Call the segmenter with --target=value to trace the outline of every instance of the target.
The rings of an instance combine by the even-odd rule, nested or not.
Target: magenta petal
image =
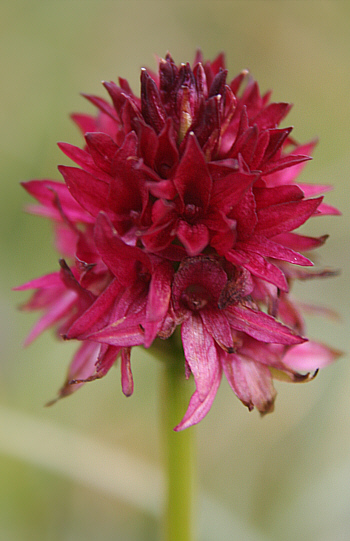
[[[101,212],[96,221],[95,230],[95,240],[97,249],[109,269],[118,279],[124,285],[129,285],[135,273],[135,264],[137,261],[141,263],[151,272],[151,263],[146,253],[139,248],[127,245],[122,241],[106,215]]]
[[[144,334],[140,326],[135,319],[131,317],[127,318],[124,317],[98,331],[90,333],[87,337],[87,339],[117,347],[130,347],[143,344],[144,340]]]
[[[123,348],[121,351],[121,376],[122,390],[125,396],[131,396],[133,393],[134,386],[130,360],[130,348]]]
[[[216,206],[222,210],[227,211],[238,203],[247,189],[252,185],[257,178],[257,175],[252,173],[245,173],[238,171],[236,171],[215,181],[213,185],[211,204]]]
[[[191,134],[188,139],[184,154],[177,168],[174,179],[174,183],[179,193],[183,205],[192,204],[204,209],[208,207],[211,192],[212,180],[203,153],[199,146],[195,135]]]
[[[325,345],[324,344],[312,341],[310,341],[297,345],[289,349],[283,359],[283,364],[290,368],[299,372],[312,372],[318,369],[320,369],[334,362],[341,354],[341,352]]]
[[[254,338],[263,342],[271,343],[288,344],[288,345],[301,343],[306,340],[293,332],[294,331],[263,312],[254,310],[245,306],[240,306],[239,305],[226,307],[226,314],[232,328],[246,333]]]
[[[22,290],[43,288],[62,287],[63,286],[61,277],[59,272],[54,272],[32,280],[14,288],[14,290]]]
[[[313,264],[309,259],[304,256],[265,237],[260,237],[259,235],[255,235],[252,240],[241,242],[236,244],[236,248],[241,250],[255,253],[265,257],[269,257],[274,259],[278,259],[299,265],[308,266],[312,266]]]
[[[66,334],[67,339],[77,338],[80,339],[84,339],[93,332],[99,330],[108,324],[111,311],[116,299],[116,297],[122,287],[122,286],[117,280],[113,280],[105,290],[100,294],[92,305],[77,319],[75,321]]]
[[[96,166],[106,173],[111,173],[111,168],[114,157],[119,148],[110,136],[103,133],[97,132],[87,133],[86,132],[85,137],[88,147],[90,153]]]
[[[187,252],[190,256],[194,256],[200,254],[209,243],[209,232],[207,227],[203,224],[199,223],[192,225],[182,220],[180,220],[177,230],[177,236],[182,243],[185,247]]]
[[[221,381],[222,372],[221,367],[218,363],[217,365],[217,369],[212,378],[212,385],[208,393],[203,400],[201,399],[198,391],[195,391],[191,398],[187,411],[181,422],[173,429],[176,431],[181,431],[200,422],[208,413],[212,405]]]
[[[223,365],[224,372],[231,387],[239,399],[251,410],[255,407],[262,413],[268,413],[272,411],[275,398],[276,392],[273,386],[271,374],[267,366],[256,362],[249,358],[241,355],[231,354],[233,355],[226,355]]]
[[[148,349],[156,336],[160,326],[167,313],[169,305],[171,293],[171,283],[173,272],[171,265],[166,261],[155,266],[150,283],[146,311],[146,321],[144,326],[145,332],[145,337],[144,346]]]
[[[40,202],[42,206],[34,205],[28,205],[27,209],[29,212],[60,221],[63,219],[62,212],[73,222],[77,222],[88,223],[92,221],[92,217],[82,208],[72,196],[65,183],[48,180],[34,180],[22,183],[22,186],[34,197]]]
[[[207,309],[205,308],[201,310],[201,317],[206,329],[211,335],[219,346],[225,350],[229,351],[233,350],[233,342],[232,335],[229,323],[225,314],[220,310]]]
[[[56,302],[52,305],[49,309],[37,322],[32,329],[25,341],[25,345],[28,345],[32,342],[43,332],[59,321],[62,317],[66,316],[77,301],[77,294],[73,291],[67,290],[64,294],[57,298]]]
[[[282,271],[277,267],[258,254],[256,254],[249,252],[245,252],[238,250],[233,250],[226,253],[226,258],[234,264],[237,265],[242,266],[251,272],[255,276],[273,284],[283,291],[288,291],[288,285],[285,277]]]
[[[181,333],[185,356],[187,362],[194,376],[199,398],[202,402],[206,397],[212,387],[217,372],[218,360],[218,355],[214,340],[205,328],[199,315],[193,314],[182,324]]]
[[[262,209],[257,212],[258,216],[258,222],[255,231],[267,237],[275,236],[281,233],[293,230],[300,226],[313,214],[314,214],[322,201],[322,197],[319,198],[306,200],[296,201],[268,207]]]
[[[99,180],[83,170],[77,168],[65,166],[59,166],[58,168],[65,180],[71,194],[77,202],[93,216],[97,216],[100,211],[105,209],[108,195],[109,187],[107,183]]]

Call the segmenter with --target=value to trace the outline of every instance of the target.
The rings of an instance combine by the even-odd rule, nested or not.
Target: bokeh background
[[[78,393],[48,409],[43,407],[61,385],[75,344],[59,342],[48,332],[26,350],[22,342],[37,317],[16,310],[28,295],[10,290],[14,286],[57,268],[57,256],[51,246],[51,227],[45,220],[21,212],[29,198],[18,182],[33,178],[59,178],[56,165],[68,162],[55,145],[58,140],[80,145],[79,132],[69,119],[68,112],[92,112],[94,108],[79,95],[80,91],[105,95],[100,81],[126,77],[137,92],[140,66],[156,67],[155,55],[164,56],[168,49],[178,63],[192,59],[198,46],[209,60],[224,49],[231,78],[242,69],[248,67],[264,92],[272,87],[274,100],[295,103],[285,125],[295,125],[293,135],[301,142],[320,137],[314,160],[303,171],[303,181],[334,185],[334,191],[327,194],[326,201],[341,208],[344,217],[315,218],[307,228],[308,234],[331,234],[327,243],[319,252],[319,265],[343,268],[340,278],[301,284],[295,291],[300,299],[320,303],[339,312],[339,319],[309,318],[309,334],[346,353],[308,385],[277,384],[278,395],[275,413],[262,419],[256,412],[249,414],[223,382],[211,412],[197,429],[200,541],[239,539],[243,541],[342,541],[350,539],[350,394],[349,333],[350,275],[349,271],[350,85],[350,4],[345,1],[259,0],[233,1],[3,0],[0,7],[1,76],[0,97],[1,192],[0,367],[0,539],[6,541],[155,540],[159,536],[158,523],[161,501],[161,438],[158,430],[160,373],[157,362],[141,349],[133,355],[135,394],[128,400],[121,394],[118,371],[113,369],[106,379],[84,386]]]

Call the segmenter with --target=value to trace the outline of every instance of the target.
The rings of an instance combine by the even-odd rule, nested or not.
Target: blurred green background
[[[28,296],[10,291],[12,287],[57,268],[57,256],[51,246],[51,224],[21,212],[29,199],[18,183],[29,178],[59,178],[56,165],[67,162],[55,145],[58,140],[80,145],[80,135],[68,116],[71,111],[92,112],[94,108],[79,95],[80,91],[105,95],[100,81],[126,77],[137,93],[140,66],[156,67],[154,55],[164,56],[169,49],[177,63],[193,59],[197,46],[209,60],[224,49],[231,78],[247,67],[265,91],[272,88],[274,100],[295,103],[285,125],[295,125],[294,136],[302,143],[319,136],[315,158],[303,171],[303,181],[334,184],[335,190],[327,194],[326,201],[341,208],[344,217],[315,218],[305,231],[311,234],[331,234],[327,244],[319,251],[319,264],[343,269],[339,278],[302,284],[295,290],[299,298],[337,309],[341,320],[308,319],[310,335],[346,352],[350,351],[349,334],[350,275],[349,271],[350,81],[350,4],[344,1],[294,1],[282,0],[212,1],[2,0],[0,10],[1,71],[0,104],[1,185],[0,378],[0,539],[6,541],[154,540],[158,538],[157,518],[161,502],[161,444],[158,430],[160,373],[158,363],[141,350],[134,353],[135,394],[127,400],[121,393],[118,371],[113,369],[106,379],[84,386],[78,393],[48,409],[43,407],[61,385],[75,344],[58,343],[49,332],[25,350],[21,344],[37,316],[15,310]],[[347,353],[336,364],[323,370],[310,385],[279,384],[275,414],[262,418],[255,412],[248,414],[223,381],[212,410],[197,428],[200,541],[220,540],[261,541],[342,541],[350,539],[350,366]]]

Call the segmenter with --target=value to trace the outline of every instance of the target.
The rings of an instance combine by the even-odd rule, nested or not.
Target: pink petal
[[[254,338],[263,342],[285,344],[297,344],[305,341],[305,339],[298,335],[293,331],[264,312],[254,310],[245,306],[230,306],[226,308],[226,314],[232,328],[246,333]]]
[[[131,369],[130,358],[130,348],[122,348],[121,353],[121,374],[122,390],[125,396],[131,396],[133,393],[134,386],[132,373]]]
[[[254,275],[275,285],[283,291],[288,291],[288,285],[285,276],[281,270],[258,254],[255,254],[251,252],[245,252],[238,250],[232,250],[226,254],[226,258],[234,264],[242,266],[248,270]]]
[[[194,376],[199,399],[203,402],[213,386],[217,372],[219,360],[216,347],[213,339],[204,326],[199,315],[193,313],[182,325],[181,333],[183,346],[186,360]]]
[[[58,168],[65,180],[71,194],[77,202],[93,216],[97,216],[100,211],[106,208],[109,187],[107,183],[100,180],[80,169],[72,167],[60,166]]]
[[[309,341],[302,344],[297,345],[289,349],[283,359],[283,364],[294,370],[302,372],[311,372],[325,367],[334,362],[342,353],[321,343]]]
[[[217,364],[217,368],[212,378],[212,385],[203,401],[202,400],[197,389],[192,396],[186,413],[182,420],[174,429],[176,431],[180,431],[198,423],[206,416],[210,409],[215,397],[221,381],[222,370],[219,364]]]
[[[273,411],[274,400],[276,396],[276,392],[273,386],[271,374],[267,366],[255,362],[247,357],[240,355],[233,354],[231,355],[226,355],[222,364],[227,379],[231,387],[239,399],[251,410],[255,407],[262,413],[268,413]]]
[[[193,256],[200,254],[209,243],[209,232],[207,228],[204,224],[199,223],[192,225],[186,222],[187,221],[180,220],[177,230],[177,236],[183,244],[187,251],[188,255]]]

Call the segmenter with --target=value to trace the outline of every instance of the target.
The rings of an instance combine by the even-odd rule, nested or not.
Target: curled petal
[[[263,414],[272,412],[274,407],[274,401],[276,396],[276,392],[273,386],[271,374],[267,366],[256,362],[249,358],[244,356],[235,354],[229,355],[227,354],[223,361],[223,366],[224,372],[232,389],[240,400],[247,406],[250,411],[255,407]]]
[[[211,389],[217,372],[218,360],[218,355],[214,340],[204,326],[200,316],[193,314],[182,324],[182,339],[184,350],[186,360],[194,377],[198,394],[199,400],[204,401]]]
[[[186,413],[182,420],[174,429],[176,431],[180,431],[185,429],[198,423],[206,416],[210,409],[215,397],[221,381],[222,371],[219,363],[215,372],[213,375],[211,389],[210,387],[208,394],[202,400],[197,389],[192,396]]]

